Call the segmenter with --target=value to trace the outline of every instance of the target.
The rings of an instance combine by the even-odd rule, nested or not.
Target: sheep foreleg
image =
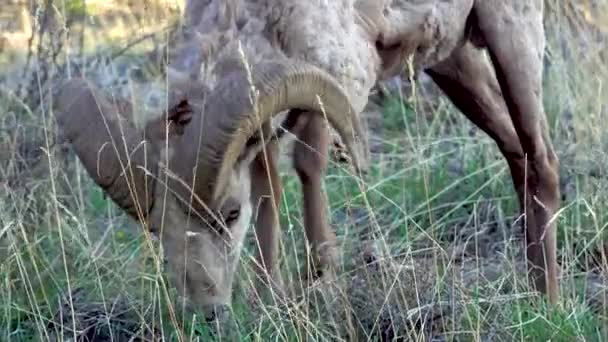
[[[276,290],[282,291],[282,280],[277,261],[279,250],[280,227],[278,210],[280,203],[282,189],[281,180],[279,176],[275,159],[277,155],[278,148],[277,141],[272,141],[266,145],[265,149],[258,153],[251,166],[252,188],[252,204],[256,218],[255,231],[258,244],[257,266],[258,282],[258,290],[269,286]]]
[[[312,270],[307,270],[307,275],[311,275],[315,278],[321,276],[321,272],[332,272],[337,263],[337,253],[335,245],[335,235],[329,225],[326,212],[326,201],[321,188],[322,178],[328,165],[329,132],[323,118],[319,116],[310,115],[304,127],[296,133],[298,140],[294,147],[294,166],[302,185],[304,208],[304,221],[306,236],[312,248]]]

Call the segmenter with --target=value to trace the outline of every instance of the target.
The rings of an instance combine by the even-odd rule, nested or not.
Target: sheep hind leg
[[[277,261],[279,250],[280,226],[279,222],[278,209],[280,205],[282,186],[275,159],[278,152],[278,146],[276,141],[272,141],[255,158],[250,168],[252,180],[252,205],[256,219],[255,226],[255,232],[258,250],[257,255],[256,272],[258,277],[256,281],[256,289],[261,290],[271,289],[282,295],[283,283]]]
[[[556,304],[559,297],[556,249],[556,236],[554,218],[559,206],[559,163],[549,136],[542,100],[542,74],[545,39],[542,18],[542,1],[531,1],[517,8],[521,17],[517,22],[512,19],[512,12],[504,8],[510,4],[494,1],[480,1],[475,4],[474,11],[478,27],[488,48],[504,98],[528,164],[526,168],[527,173],[525,202],[526,212],[525,221],[527,245],[526,251],[530,278],[538,290],[548,295],[550,303]]]
[[[491,69],[490,65],[480,49],[475,48],[472,44],[468,43],[454,51],[449,58],[430,69],[425,71],[457,108],[473,123],[492,138],[505,158],[510,169],[513,184],[518,196],[521,210],[523,209],[525,167],[523,151],[507,108],[502,96],[498,82]]]
[[[302,114],[307,116],[308,122],[296,133],[297,139],[294,148],[294,157],[293,162],[302,186],[304,211],[304,226],[307,240],[312,248],[311,257],[305,270],[304,279],[308,282],[319,277],[333,274],[334,268],[337,264],[337,253],[335,243],[336,238],[328,223],[326,209],[326,201],[321,188],[322,178],[328,165],[329,132],[322,116]]]

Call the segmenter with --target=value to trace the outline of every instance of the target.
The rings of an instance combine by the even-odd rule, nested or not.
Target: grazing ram
[[[89,173],[120,206],[158,232],[173,270],[173,283],[199,308],[229,303],[232,274],[253,205],[257,208],[255,227],[260,246],[261,271],[280,284],[276,263],[279,231],[277,209],[282,189],[275,162],[277,157],[275,141],[269,141],[272,129],[284,117],[268,120],[278,112],[290,109],[285,122],[300,140],[295,146],[293,163],[303,186],[306,236],[314,249],[314,266],[327,267],[335,263],[334,236],[327,223],[320,181],[326,166],[329,137],[321,116],[307,114],[325,112],[348,146],[355,165],[362,166],[365,146],[353,137],[361,134],[358,119],[375,81],[396,74],[408,58],[415,72],[426,71],[464,114],[494,139],[508,163],[525,216],[528,259],[533,283],[555,303],[558,297],[555,229],[552,217],[559,206],[558,161],[549,139],[542,103],[543,1],[475,0],[208,0],[200,3],[202,10],[189,12],[193,38],[180,46],[168,70],[171,104],[164,119],[150,121],[144,131],[153,144],[142,145],[141,133],[125,123],[124,139],[119,136],[119,118],[113,113],[130,104],[116,104],[113,108],[80,80],[65,85],[60,101],[60,121]],[[251,106],[249,86],[251,77],[261,93],[260,106]],[[128,145],[128,151],[118,148],[113,156],[104,144],[110,137]],[[263,119],[256,121],[252,115],[257,107]],[[484,59],[483,48],[489,52],[491,64]],[[106,122],[110,135],[98,128]],[[123,172],[128,153],[131,167]],[[244,66],[251,65],[253,78]],[[314,94],[321,94],[321,105]],[[255,134],[261,127],[264,135]]]
[[[248,13],[266,21],[264,34],[274,47],[287,55],[306,60],[326,70],[340,81],[350,95],[356,110],[361,110],[367,101],[370,88],[375,82],[395,75],[406,65],[411,75],[426,72],[467,118],[493,138],[509,165],[513,183],[519,199],[526,239],[530,278],[537,290],[547,294],[552,304],[558,301],[558,270],[556,250],[555,216],[559,205],[559,162],[549,135],[542,99],[542,81],[545,40],[543,22],[544,0],[366,0],[312,1],[302,2],[295,0],[243,0],[241,10],[235,12],[236,22],[245,22]],[[213,25],[204,20],[218,2],[209,0],[187,9],[187,24],[205,35]],[[327,155],[326,136],[319,124],[309,128],[302,136],[316,136],[321,140],[319,154]],[[325,215],[311,214],[306,230],[326,232]],[[319,198],[320,187],[314,184],[308,186],[309,198]],[[197,1],[188,1],[189,7]]]
[[[273,163],[272,154],[263,152],[264,145],[276,142],[270,126],[273,117],[287,109],[298,108],[317,115],[313,117],[296,112],[299,117],[287,118],[293,125],[325,116],[352,149],[356,171],[361,164],[358,157],[363,150],[354,139],[363,132],[356,122],[351,121],[348,113],[354,112],[347,96],[331,76],[319,69],[301,61],[277,60],[251,65],[251,75],[241,68],[225,75],[209,92],[201,93],[202,85],[171,84],[171,90],[176,99],[167,114],[147,122],[143,129],[137,129],[133,122],[133,106],[126,101],[106,98],[94,85],[82,78],[74,78],[64,83],[57,99],[59,111],[56,115],[63,137],[69,141],[88,173],[105,191],[115,203],[161,238],[172,275],[172,280],[189,304],[213,314],[216,306],[229,302],[234,271],[253,210],[252,206],[263,200],[270,181],[262,170]],[[251,94],[250,83],[258,93]]]

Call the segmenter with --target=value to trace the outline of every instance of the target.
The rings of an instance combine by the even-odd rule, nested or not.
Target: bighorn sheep
[[[105,122],[114,141],[120,141],[117,110],[130,107],[126,104],[110,105],[81,81],[73,81],[64,87],[59,120],[91,176],[108,192],[115,202],[159,232],[172,267],[176,287],[199,307],[228,303],[232,274],[253,205],[257,207],[256,232],[261,247],[259,258],[263,272],[280,282],[275,266],[278,247],[278,205],[282,188],[276,167],[275,141],[267,142],[272,133],[269,117],[290,108],[287,119],[298,139],[293,163],[303,186],[306,236],[314,249],[315,264],[324,267],[334,264],[333,234],[328,225],[320,183],[327,161],[329,138],[321,116],[308,114],[324,112],[344,139],[355,165],[362,169],[365,144],[357,140],[361,134],[358,116],[367,102],[368,93],[377,80],[396,74],[408,56],[415,72],[426,71],[464,114],[493,138],[509,164],[522,209],[526,209],[525,224],[531,275],[536,287],[556,303],[558,296],[555,228],[552,218],[559,204],[558,161],[551,144],[542,105],[543,1],[487,0],[338,0],[334,1],[266,0],[207,0],[199,20],[192,16],[197,35],[190,47],[194,53],[178,54],[168,70],[172,104],[163,119],[150,122],[144,130],[153,144],[140,146],[141,133],[125,123],[127,150],[119,148],[109,155],[108,132],[98,129]],[[262,89],[260,106],[250,106],[248,67],[242,68],[244,59],[254,70],[253,83]],[[255,122],[252,113],[257,107],[263,119]],[[483,47],[489,52],[492,66],[484,60]],[[121,172],[129,154],[131,167]],[[316,100],[315,93],[321,94],[322,105]],[[264,135],[253,135],[261,127]],[[221,228],[222,216],[227,227]],[[78,123],[85,119],[88,127]]]
[[[350,95],[356,110],[362,110],[371,86],[377,81],[397,74],[408,59],[412,74],[426,72],[468,119],[493,138],[508,163],[524,217],[522,221],[526,235],[530,278],[538,290],[547,294],[552,304],[558,300],[558,269],[556,252],[555,215],[559,206],[559,162],[550,138],[542,101],[542,75],[545,40],[543,22],[544,0],[521,1],[512,0],[356,0],[326,1],[268,0],[264,1],[244,0],[246,10],[266,20],[265,35],[277,49],[289,56],[301,58],[326,70],[340,81]],[[326,134],[318,124],[302,136],[319,136],[319,155],[327,155]],[[189,14],[199,32],[208,32],[208,24],[194,11]],[[311,220],[307,230],[327,231],[326,223]],[[308,192],[315,193],[321,190],[316,186],[310,186]],[[209,0],[206,12],[217,2]],[[237,21],[247,16],[243,13]],[[319,194],[308,198],[319,198]]]
[[[173,281],[188,302],[213,314],[213,307],[229,302],[233,273],[254,206],[266,195],[267,177],[261,169],[274,158],[262,151],[263,144],[273,140],[269,124],[273,117],[287,109],[298,108],[328,119],[351,148],[355,170],[363,164],[359,157],[364,150],[355,139],[363,133],[357,122],[350,120],[350,113],[354,111],[346,94],[331,76],[316,67],[301,61],[276,60],[252,65],[250,75],[243,69],[234,70],[222,78],[211,91],[201,94],[202,84],[175,83],[170,86],[175,99],[166,115],[149,121],[141,131],[132,124],[133,107],[124,100],[110,100],[93,85],[81,78],[74,78],[64,83],[57,99],[59,110],[56,117],[64,138],[71,142],[75,151],[88,173],[106,192],[115,203],[160,236],[173,277]],[[303,115],[299,120],[314,120],[309,116]],[[251,94],[250,84],[259,94]]]

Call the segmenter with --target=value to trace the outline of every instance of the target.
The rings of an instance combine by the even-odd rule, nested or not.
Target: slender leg
[[[316,277],[323,271],[331,271],[337,264],[337,254],[335,244],[335,235],[328,223],[326,211],[326,201],[321,188],[321,181],[328,164],[329,132],[322,116],[308,115],[308,122],[296,133],[298,140],[294,147],[294,166],[302,185],[304,208],[304,221],[306,237],[313,249],[312,254],[312,275]]]
[[[525,166],[524,155],[521,145],[502,95],[498,82],[491,69],[492,67],[484,56],[482,50],[475,47],[469,43],[454,51],[448,59],[425,71],[442,90],[460,111],[472,122],[492,138],[505,158],[510,168],[512,180],[520,201],[522,211],[525,181]]]
[[[543,57],[545,41],[542,17],[543,9],[543,0],[532,0],[526,3],[506,2],[499,0],[485,0],[476,2],[474,10],[478,26],[487,45],[505,101],[527,160],[526,199],[526,221],[527,254],[530,275],[538,290],[548,294],[550,302],[554,304],[558,301],[558,290],[555,224],[552,219],[559,206],[558,160],[549,137],[542,100],[542,79]]]
[[[261,281],[258,286],[268,286],[270,281],[270,285],[278,289],[282,287],[282,281],[277,261],[279,246],[280,231],[278,210],[280,203],[282,188],[281,180],[278,172],[275,160],[277,154],[278,148],[277,141],[268,143],[265,154],[263,150],[257,155],[251,166],[252,188],[252,204],[256,220],[255,227],[255,231],[259,247],[257,258],[259,267],[257,271]]]

